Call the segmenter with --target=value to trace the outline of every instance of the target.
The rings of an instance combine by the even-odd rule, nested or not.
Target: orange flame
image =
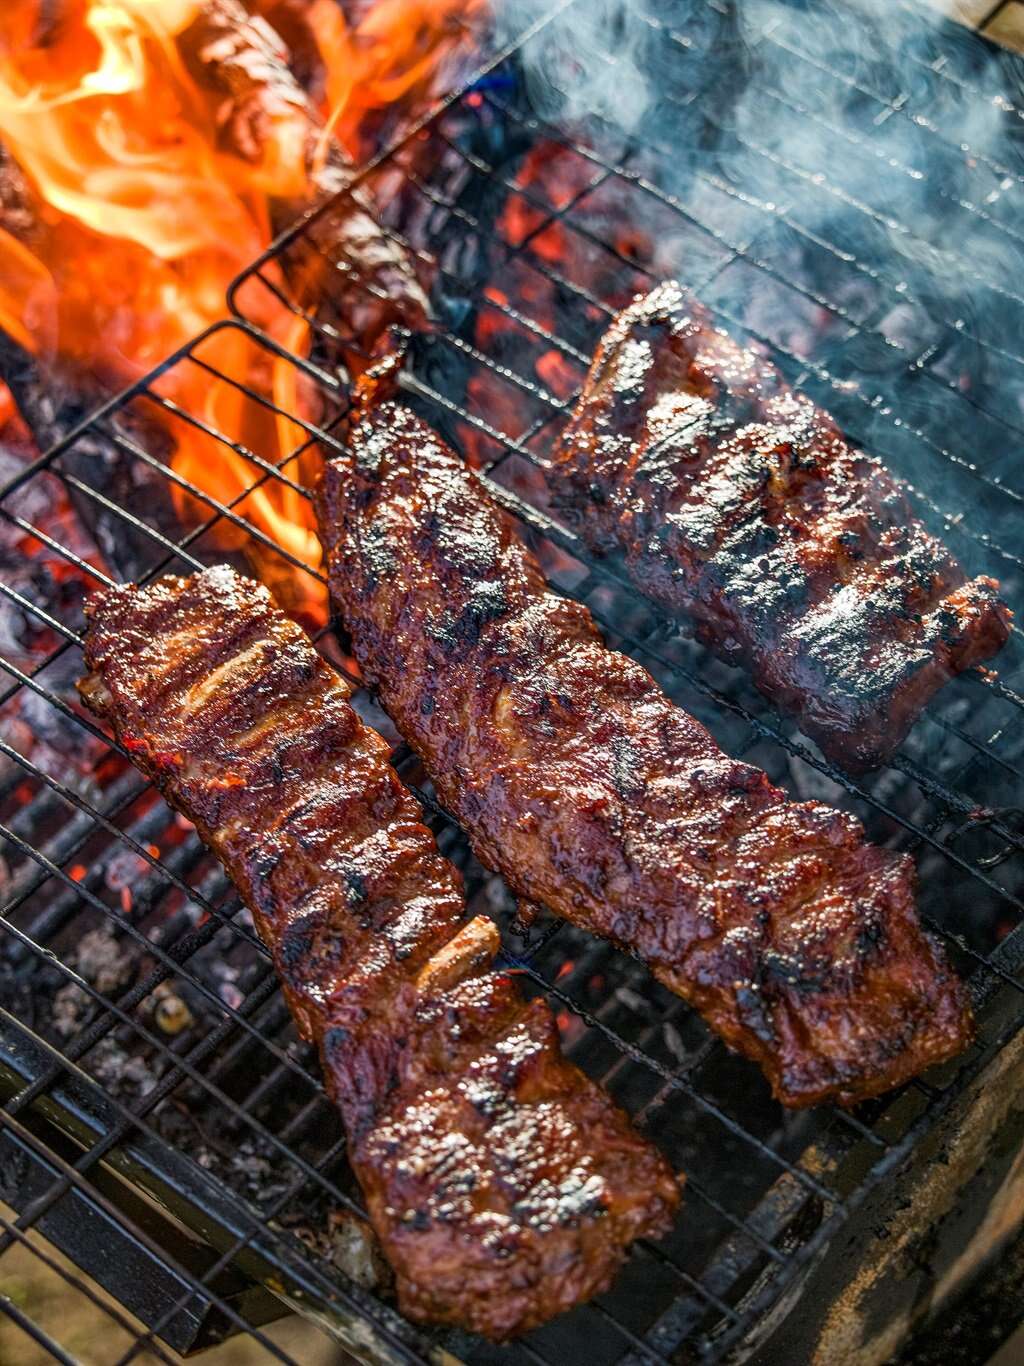
[[[466,36],[468,24],[484,10],[483,0],[381,0],[368,7],[360,23],[350,25],[336,0],[312,0],[308,16],[326,65],[326,132],[335,134],[353,157],[361,160],[371,151],[376,115],[395,106],[421,102],[436,92],[435,80],[447,56]]]
[[[466,39],[466,23],[483,9],[483,0],[385,0],[362,7],[359,21],[347,20],[338,0],[247,0],[250,14],[225,30],[232,36],[249,24],[271,75],[255,110],[239,112],[253,136],[225,136],[232,95],[208,89],[189,59],[190,35],[229,0],[7,0],[0,8],[0,140],[24,174],[30,198],[28,226],[10,221],[0,192],[0,326],[45,367],[55,367],[97,398],[137,378],[223,314],[226,285],[270,242],[273,203],[297,210],[317,196],[316,175],[335,139],[360,156],[396,107],[408,110],[430,96],[447,57]],[[286,483],[272,478],[250,493],[261,471],[245,454],[172,416],[161,416],[174,443],[171,467],[306,565],[317,565],[319,552],[309,500]],[[301,485],[315,477],[317,462],[301,426],[266,410],[198,365],[175,365],[160,382],[160,392],[235,444],[286,470]],[[206,364],[266,395],[291,414],[316,417],[294,366],[268,360],[235,329],[214,332],[200,355]],[[224,549],[245,544],[257,570],[300,616],[323,618],[320,585],[222,520],[214,534]],[[318,105],[288,79],[287,53],[272,31],[278,9],[303,22],[320,66]],[[305,325],[266,292],[257,321],[288,348],[303,355],[309,345]],[[178,489],[178,513],[205,520],[213,510]],[[221,59],[215,40],[199,56],[215,65]]]

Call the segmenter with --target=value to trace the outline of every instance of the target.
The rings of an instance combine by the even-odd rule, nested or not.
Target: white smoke
[[[1013,547],[1019,536],[1009,518],[1021,509],[994,481],[1018,482],[1016,430],[1024,442],[1024,122],[1020,60],[996,52],[925,5],[898,0],[576,0],[527,44],[522,59],[528,95],[539,115],[614,158],[628,146],[631,167],[708,234],[665,233],[654,194],[624,197],[628,212],[647,216],[655,247],[654,270],[708,291],[708,302],[808,363],[806,383],[834,411],[853,398],[837,416],[948,512],[973,499],[993,521],[993,538]],[[551,0],[499,0],[499,21],[506,38],[551,10]],[[988,563],[991,571],[1005,576],[1008,564]]]

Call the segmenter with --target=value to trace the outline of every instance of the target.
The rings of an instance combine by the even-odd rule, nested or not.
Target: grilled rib
[[[762,1066],[780,1100],[795,1107],[833,1099],[847,1104],[881,1092],[963,1049],[972,1035],[965,990],[916,918],[912,859],[868,845],[857,819],[820,803],[792,803],[760,770],[727,757],[698,722],[672,704],[638,663],[605,647],[586,608],[550,592],[509,517],[492,501],[481,483],[423,422],[405,408],[385,403],[367,412],[352,432],[348,452],[329,462],[317,500],[334,602],[349,631],[362,669],[404,736],[418,751],[441,799],[466,827],[480,860],[503,873],[517,893],[640,956],[666,986],[694,1005],[727,1043]]]
[[[829,758],[857,772],[885,762],[905,736],[929,698],[954,675],[995,654],[1008,638],[1009,613],[992,578],[968,579],[953,555],[915,517],[905,487],[878,463],[848,444],[827,413],[788,387],[772,364],[715,328],[706,310],[677,284],[666,282],[619,314],[599,345],[584,390],[547,474],[555,501],[596,552],[620,551],[639,589],[673,612],[692,615],[700,638],[727,662],[746,666],[760,690],[795,718]]]
[[[396,1273],[400,1307],[415,1319],[457,1324],[498,1339],[524,1331],[606,1288],[632,1239],[663,1232],[678,1201],[678,1183],[657,1151],[640,1137],[603,1091],[562,1057],[552,1013],[540,999],[525,1003],[508,977],[489,971],[498,933],[485,917],[468,920],[458,873],[439,853],[416,802],[396,777],[385,741],[362,723],[348,701],[349,691],[262,587],[219,567],[186,579],[167,577],[148,588],[116,587],[89,602],[83,697],[221,859],[243,897],[274,960],[299,1031],[319,1047],[327,1085],[343,1116],[353,1169],[363,1189],[372,1223]]]

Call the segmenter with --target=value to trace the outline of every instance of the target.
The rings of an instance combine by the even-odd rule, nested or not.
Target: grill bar
[[[164,1147],[160,1136],[145,1121],[146,1114],[151,1113],[165,1094],[170,1094],[178,1080],[170,1075],[158,1094],[153,1094],[140,1105],[130,1108],[109,1094],[96,1105],[88,1105],[84,1111],[75,1106],[67,1108],[67,1114],[86,1115],[94,1126],[102,1108],[112,1111],[104,1136],[94,1140],[73,1168],[67,1163],[59,1163],[61,1178],[30,1211],[23,1214],[17,1223],[19,1229],[29,1228],[69,1185],[91,1198],[93,1191],[83,1174],[105,1155],[117,1156],[117,1151],[134,1134],[154,1144],[158,1151]],[[265,1224],[275,1211],[258,1217],[236,1202],[231,1212],[241,1230],[229,1244],[231,1261],[254,1239],[268,1240],[275,1251],[288,1251],[279,1242],[280,1235],[269,1234]],[[237,1327],[246,1329],[248,1324],[237,1320],[237,1312],[210,1292],[210,1282],[221,1268],[219,1262],[197,1277],[169,1256],[165,1248],[153,1244],[151,1253],[170,1267],[190,1289],[189,1293],[207,1297],[221,1310],[237,1321]],[[231,1033],[231,1024],[227,1021],[217,1033],[201,1041],[191,1052],[192,1060],[197,1063]],[[125,1229],[134,1237],[146,1240],[145,1230],[110,1204],[103,1206],[116,1225]],[[314,1264],[303,1269],[311,1274],[313,1284],[330,1296],[345,1298],[347,1293],[322,1275]],[[267,974],[261,991],[252,996],[248,1005],[253,1012],[275,992],[276,984],[271,974]],[[75,1071],[69,1059],[53,1055],[53,1071],[72,1079]],[[218,1216],[216,1202],[206,1190],[203,1204],[207,1221]],[[134,1169],[145,1185],[151,1168],[148,1157],[140,1167],[136,1157]],[[395,1348],[401,1360],[419,1361],[424,1359],[400,1344]],[[37,1140],[32,1140],[41,1160],[49,1160],[49,1150]],[[12,1106],[9,1101],[0,1115],[0,1124],[7,1125]],[[21,1123],[11,1115],[9,1127],[21,1137]],[[7,1034],[12,1035],[20,1028],[8,1019]],[[335,1155],[332,1150],[321,1162],[324,1167],[329,1166]],[[278,1263],[278,1275],[286,1271],[286,1261]],[[175,1312],[184,1306],[185,1300],[173,1307]],[[295,1181],[304,1182],[305,1176],[300,1174]]]
[[[134,1329],[130,1321],[114,1307],[103,1301],[94,1288],[85,1280],[63,1267],[37,1243],[31,1242],[15,1224],[0,1214],[0,1226],[11,1239],[29,1250],[45,1266],[63,1281],[85,1297],[98,1309],[107,1314],[126,1332],[133,1333]],[[149,1345],[159,1360],[173,1366],[173,1360],[157,1342]]]
[[[920,303],[919,292],[898,290],[888,261],[876,265],[806,224],[784,199],[774,204],[696,161],[693,179],[763,225],[750,234],[727,232],[656,179],[657,144],[642,127],[615,156],[602,150],[601,125],[584,140],[499,92],[515,87],[515,72],[499,86],[487,79],[456,92],[362,171],[355,184],[372,184],[419,135],[435,139],[437,168],[407,177],[405,193],[473,248],[459,258],[405,230],[400,203],[387,230],[433,273],[438,293],[466,301],[462,320],[411,346],[402,382],[407,396],[457,437],[479,439],[488,486],[551,557],[558,586],[588,603],[612,640],[646,663],[684,704],[727,732],[726,747],[789,778],[832,784],[887,839],[919,853],[925,885],[947,877],[960,893],[998,907],[1011,926],[998,942],[970,942],[939,906],[925,916],[967,967],[978,1007],[999,1006],[976,1048],[942,1074],[859,1112],[786,1119],[729,1091],[726,1050],[699,1030],[684,1007],[653,995],[640,970],[562,925],[518,926],[494,884],[479,872],[404,746],[394,756],[446,848],[465,869],[472,906],[502,912],[506,963],[563,1013],[568,1047],[690,1172],[690,1215],[664,1247],[640,1247],[636,1259],[651,1282],[666,1277],[642,1322],[615,1291],[578,1315],[581,1329],[613,1361],[669,1361],[680,1346],[717,1359],[740,1340],[943,1114],[1024,1020],[1021,927],[1019,794],[982,811],[974,792],[1024,777],[1024,749],[1016,741],[1022,700],[1011,654],[1009,683],[979,673],[933,704],[918,730],[950,747],[939,763],[912,744],[882,779],[853,782],[824,763],[756,698],[717,671],[608,564],[589,562],[577,538],[553,521],[523,471],[543,469],[543,443],[555,435],[575,398],[535,374],[528,354],[480,342],[474,320],[485,316],[561,358],[578,379],[589,361],[589,342],[561,325],[574,309],[598,327],[615,305],[542,252],[552,230],[600,254],[625,280],[660,277],[596,226],[589,207],[602,192],[620,194],[638,213],[667,212],[715,250],[687,283],[713,293],[736,264],[843,323],[852,338],[886,342],[886,301]],[[151,1092],[128,1103],[109,1097],[110,1123],[97,1129],[76,1162],[59,1165],[46,1196],[0,1232],[0,1251],[73,1190],[89,1196],[99,1166],[144,1139],[160,1169],[176,1158],[161,1127],[167,1104],[194,1088],[204,1106],[267,1146],[288,1174],[281,1191],[256,1213],[238,1199],[239,1221],[201,1274],[184,1273],[181,1292],[120,1358],[132,1362],[194,1302],[212,1301],[240,1328],[246,1323],[209,1285],[259,1244],[263,1268],[283,1257],[288,1279],[348,1323],[369,1321],[391,1359],[423,1361],[440,1336],[413,1334],[373,1296],[350,1294],[336,1269],[273,1227],[312,1189],[339,1208],[360,1209],[342,1177],[343,1141],[314,1142],[318,1114],[329,1114],[315,1072],[291,1051],[268,957],[194,837],[157,856],[147,848],[169,816],[148,788],[121,774],[98,797],[49,772],[52,762],[0,741],[18,781],[0,776],[0,802],[28,781],[34,796],[1,825],[16,869],[2,925],[24,964],[43,965],[85,993],[99,1011],[75,1044],[43,1047],[47,1061],[14,1087],[0,1120],[44,1160],[49,1149],[27,1126],[43,1101],[56,1108],[100,1041],[129,1035],[167,1065]],[[54,476],[79,499],[138,535],[154,556],[139,567],[143,582],[178,564],[193,569],[216,557],[221,527],[320,584],[323,574],[254,522],[247,499],[259,488],[306,496],[297,462],[319,445],[335,448],[349,393],[331,358],[348,342],[268,273],[300,238],[310,251],[308,222],[289,230],[231,289],[237,319],[210,328],[0,488],[5,525],[36,539],[88,582],[111,581],[24,512],[19,497],[38,475]],[[920,499],[949,537],[1012,574],[1024,566],[1003,535],[1004,506],[985,523],[952,507],[961,486],[1015,508],[1024,494],[937,440],[870,391],[844,389],[842,366],[795,349],[713,296],[716,316],[769,347],[789,377],[841,405],[840,420],[886,431],[965,483]],[[116,763],[117,748],[68,701],[57,673],[79,650],[79,626],[3,584],[0,594],[57,641],[38,663],[3,661],[11,680],[0,701],[13,715],[26,698],[89,737]],[[227,502],[197,488],[119,423],[140,406],[242,460],[253,482]],[[92,432],[195,509],[178,535],[113,500],[65,458]],[[248,448],[172,397],[176,371],[194,368],[303,434],[280,458]],[[324,406],[316,416],[286,411],[257,387],[210,364],[202,348],[222,328],[236,329],[271,362],[289,366],[315,389]],[[86,913],[153,958],[149,972],[123,992],[102,993],[66,960],[68,927]],[[879,291],[866,313],[771,256],[767,230],[782,224],[801,244]],[[170,1045],[139,1017],[144,1000],[163,982],[183,983],[216,1022],[190,1047]],[[915,121],[916,106],[822,62],[781,23],[759,35],[760,42],[870,101],[887,120]],[[941,346],[899,351],[899,380],[918,379],[1016,439],[1020,425],[933,369]],[[294,355],[243,319],[243,287],[257,284],[311,329],[311,355]],[[541,141],[585,164],[585,173],[556,204],[522,177],[527,145]],[[885,129],[876,145],[765,82],[759,96],[877,160],[885,157]],[[202,957],[222,934],[247,963],[240,1003],[223,999],[203,972]],[[481,288],[487,275],[516,269],[556,293],[561,311],[554,325],[530,300]],[[705,124],[803,188],[814,172],[727,125],[709,107]],[[134,921],[108,902],[107,871],[116,849],[141,860]],[[521,429],[513,430],[467,395],[466,376],[521,398]],[[534,217],[517,237],[462,192],[467,184],[486,186],[491,203],[522,203]],[[564,1360],[559,1325],[508,1350],[508,1360]],[[1021,364],[1009,346],[944,319],[951,345],[968,341],[996,363]],[[876,226],[886,217],[844,188],[836,171],[814,190]],[[518,151],[500,164],[475,130],[489,121],[516,135]],[[686,35],[662,12],[648,17],[652,34],[685,50]],[[471,1362],[491,1360],[481,1345],[449,1333],[445,1348]],[[751,1191],[723,1187],[721,1163],[757,1172]],[[65,837],[32,841],[36,821],[67,812]],[[993,212],[958,206],[1003,240],[1014,236]],[[967,89],[956,70],[919,64],[929,79]],[[978,166],[1024,185],[999,159],[977,149]],[[71,873],[95,838],[102,847],[79,882]],[[957,150],[927,117],[922,135]],[[298,1089],[302,1100],[277,1119],[273,1108]],[[708,1225],[707,1247],[688,1246]]]
[[[116,1207],[109,1205],[90,1183],[84,1179],[83,1172],[104,1155],[109,1145],[98,1144],[73,1166],[58,1157],[17,1120],[8,1110],[0,1111],[0,1127],[16,1136],[27,1147],[33,1150],[40,1158],[57,1167],[61,1174],[59,1180],[44,1199],[38,1201],[16,1221],[16,1226],[22,1230],[32,1225],[53,1202],[72,1188],[88,1196],[90,1200],[100,1204],[108,1215],[120,1222]],[[287,1363],[290,1359],[261,1333],[242,1321],[238,1326],[248,1331],[277,1358]],[[224,1301],[217,1307],[237,1319],[237,1314]],[[137,1227],[132,1233],[144,1240],[146,1236]],[[160,1256],[161,1250],[154,1246],[151,1251]],[[184,1274],[184,1269],[175,1267]]]

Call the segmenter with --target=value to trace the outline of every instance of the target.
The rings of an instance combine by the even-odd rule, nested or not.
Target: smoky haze
[[[945,521],[971,505],[976,535],[959,534],[958,553],[974,567],[1019,583],[1020,444],[1024,434],[1024,181],[1021,63],[917,4],[872,0],[810,4],[772,0],[656,4],[654,0],[580,0],[549,24],[523,53],[523,78],[534,109],[614,162],[622,158],[647,189],[622,201],[650,242],[649,268],[655,276],[676,276],[699,292],[728,324],[770,344],[789,375],[832,411],[854,437],[908,478]],[[508,0],[498,8],[508,35],[550,10],[549,0]],[[663,229],[669,203],[681,209],[690,231]]]

